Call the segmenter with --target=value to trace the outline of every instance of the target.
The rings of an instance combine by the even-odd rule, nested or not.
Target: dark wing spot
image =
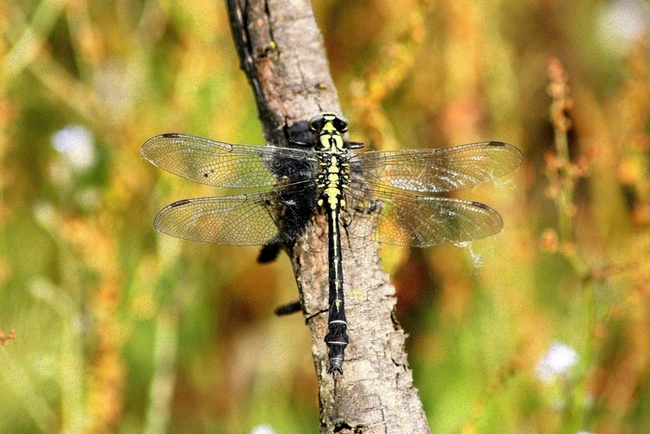
[[[188,199],[185,199],[177,201],[169,205],[169,207],[173,208],[176,207],[184,205],[190,203],[190,200]]]
[[[472,204],[477,207],[492,211],[492,209],[487,205],[483,203],[477,202],[472,201]]]

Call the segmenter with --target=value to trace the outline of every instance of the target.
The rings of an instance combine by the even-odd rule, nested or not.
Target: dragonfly
[[[321,112],[308,122],[310,141],[292,142],[290,147],[269,145],[263,146],[233,144],[176,133],[158,135],[146,141],[140,150],[144,158],[156,166],[188,180],[221,188],[252,190],[241,194],[179,200],[164,207],[154,219],[154,226],[160,232],[186,240],[225,245],[262,245],[268,248],[279,245],[291,246],[302,236],[317,214],[326,215],[328,231],[328,330],[324,340],[328,348],[329,374],[342,376],[346,348],[349,343],[348,328],[345,312],[343,261],[341,247],[342,236],[359,237],[390,245],[428,247],[451,243],[462,243],[495,235],[502,230],[503,222],[497,211],[482,203],[449,197],[445,194],[484,184],[512,171],[522,163],[523,155],[516,147],[502,142],[489,141],[446,148],[356,152],[364,144],[345,140],[349,122],[342,116],[333,112]]]

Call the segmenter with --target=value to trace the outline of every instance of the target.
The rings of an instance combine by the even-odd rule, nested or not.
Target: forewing
[[[348,217],[343,221],[349,235],[369,238],[384,244],[399,245],[408,245],[416,247],[428,247],[451,243],[457,243],[480,239],[496,234],[502,230],[503,222],[498,213],[488,206],[481,203],[442,197],[424,196],[387,189],[374,191],[374,197],[369,201],[360,197],[360,192],[354,190],[348,191],[347,209]]]
[[[187,240],[208,243],[231,245],[264,245],[278,236],[278,228],[269,207],[268,193],[255,193],[220,197],[209,197],[181,200],[168,205],[159,212],[154,221],[154,225],[158,231],[169,235]]]
[[[384,151],[369,151],[358,154],[351,159],[353,177],[365,182],[384,185],[404,190],[433,193],[455,191],[473,187],[495,179],[517,168],[523,162],[523,156],[517,148],[503,142],[482,142],[447,148],[416,150]]]
[[[315,163],[311,152],[305,149],[285,148],[270,146],[235,145],[203,138],[173,133],[152,137],[144,143],[141,149],[142,155],[153,164],[167,171],[195,182],[223,188],[253,188],[271,186],[284,176],[289,176],[293,179],[308,178]]]

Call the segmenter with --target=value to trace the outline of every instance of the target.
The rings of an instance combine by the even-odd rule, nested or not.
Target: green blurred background
[[[298,297],[287,256],[268,266],[256,264],[257,248],[212,246],[181,241],[155,233],[151,220],[163,205],[182,198],[225,193],[177,179],[142,160],[138,149],[149,136],[175,131],[237,143],[264,143],[252,96],[233,46],[222,1],[41,0],[2,0],[0,8],[0,433],[161,433],[246,433],[262,426],[277,433],[305,433],[318,431],[318,406],[310,336],[301,315],[276,319],[273,308]],[[344,111],[351,122],[351,138],[375,149],[439,147],[490,139],[513,143],[527,156],[518,172],[461,196],[483,201],[498,209],[506,222],[502,234],[466,247],[445,246],[428,250],[383,249],[384,264],[398,287],[398,317],[410,336],[407,343],[415,378],[433,433],[650,433],[650,137],[649,5],[639,0],[565,2],[559,0],[359,1],[316,1],[316,13]],[[567,108],[572,125],[567,130],[563,114]]]

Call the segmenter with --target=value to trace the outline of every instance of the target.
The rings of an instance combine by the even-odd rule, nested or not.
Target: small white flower
[[[625,55],[632,46],[636,42],[647,33],[650,26],[650,9],[645,2],[638,0],[614,0],[616,1],[603,3],[599,12],[599,24],[600,38],[607,48],[620,55]]]
[[[273,434],[275,433],[273,429],[270,425],[259,425],[255,427],[254,427],[250,434]]]
[[[536,374],[539,379],[546,383],[550,383],[556,376],[567,373],[568,369],[577,363],[579,359],[577,352],[571,347],[561,342],[554,342],[548,351],[539,361],[535,369]]]
[[[79,172],[84,172],[95,164],[96,158],[95,142],[92,132],[88,129],[79,125],[69,125],[55,133],[52,137],[52,144],[55,149],[64,156],[65,159],[74,171]]]

